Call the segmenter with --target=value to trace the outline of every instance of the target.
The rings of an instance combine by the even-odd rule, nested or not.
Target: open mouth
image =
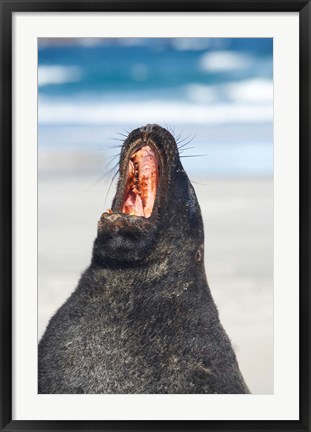
[[[122,213],[130,215],[141,216],[147,218],[151,216],[153,210],[158,188],[159,180],[159,160],[155,149],[148,145],[143,145],[134,150],[130,156],[128,164],[127,176],[124,195],[121,209]]]

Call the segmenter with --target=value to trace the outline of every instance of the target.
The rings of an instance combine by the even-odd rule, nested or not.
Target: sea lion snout
[[[132,131],[124,142],[120,156],[120,173],[116,193],[111,208],[103,214],[98,224],[98,236],[96,240],[94,251],[100,262],[105,258],[116,261],[127,261],[148,260],[153,245],[161,240],[159,249],[163,248],[163,242],[167,244],[166,248],[167,253],[176,255],[176,251],[182,252],[185,238],[188,234],[198,244],[204,238],[201,214],[195,193],[179,159],[177,144],[172,134],[167,130],[156,124],[148,124]],[[173,220],[175,230],[169,229]]]
[[[113,213],[105,212],[101,217],[98,223],[98,229],[97,236],[94,243],[93,254],[93,261],[100,265],[113,262],[118,263],[135,262],[144,259],[151,249],[156,237],[157,226],[153,224],[146,218],[119,213]]]

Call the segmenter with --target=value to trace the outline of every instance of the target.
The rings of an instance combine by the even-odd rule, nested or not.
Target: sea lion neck
[[[203,243],[203,225],[199,206],[192,186],[180,162],[177,145],[173,136],[165,129],[157,125],[148,125],[132,131],[124,142],[120,153],[119,176],[116,193],[111,208],[102,214],[98,224],[98,234],[94,244],[93,255],[93,262],[98,265],[116,267],[120,265],[124,267],[141,263],[147,264],[164,252],[169,256],[179,254],[179,249],[185,249],[184,243],[189,243],[194,251]]]
[[[171,253],[150,257],[148,261],[140,261],[133,263],[121,264],[117,262],[112,262],[106,261],[106,265],[100,264],[92,263],[87,272],[90,279],[93,287],[103,287],[103,296],[122,296],[122,295],[134,290],[142,291],[148,293],[156,289],[158,293],[162,292],[165,295],[182,292],[192,285],[207,286],[203,261],[198,263],[195,258],[195,253],[188,254],[187,250],[184,255],[177,253],[173,254]],[[177,247],[175,251],[179,251]],[[98,295],[102,295],[99,291]]]

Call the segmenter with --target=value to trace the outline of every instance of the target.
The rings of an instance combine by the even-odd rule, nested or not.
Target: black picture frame
[[[127,431],[131,430],[156,431],[176,430],[181,431],[199,430],[216,431],[246,430],[251,431],[311,431],[310,414],[311,401],[310,396],[310,312],[310,156],[311,134],[310,126],[311,114],[310,106],[311,94],[311,58],[310,54],[311,42],[310,26],[311,22],[311,9],[310,0],[228,0],[176,1],[112,0],[108,1],[102,0],[87,1],[83,0],[68,1],[22,0],[0,0],[1,38],[1,89],[0,98],[1,114],[0,118],[1,144],[0,148],[1,174],[1,249],[0,272],[1,278],[0,301],[1,313],[0,330],[1,358],[0,389],[1,400],[0,417],[1,431],[33,431],[37,430],[48,431],[83,430],[87,431],[110,430]],[[299,230],[300,272],[300,292],[299,296],[300,308],[300,334],[299,338],[300,348],[300,403],[299,420],[293,421],[116,421],[12,421],[12,198],[12,17],[14,12],[95,12],[97,11],[128,12],[126,11],[162,12],[299,12],[299,50],[300,84],[299,177],[300,185],[299,196],[300,226]]]

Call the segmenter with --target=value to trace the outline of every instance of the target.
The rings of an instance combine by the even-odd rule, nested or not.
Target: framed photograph
[[[192,3],[1,1],[1,6],[2,61],[1,136],[2,187],[1,192],[1,430],[8,430],[272,430],[310,430],[310,321],[309,268],[310,24],[310,1],[208,1]]]

